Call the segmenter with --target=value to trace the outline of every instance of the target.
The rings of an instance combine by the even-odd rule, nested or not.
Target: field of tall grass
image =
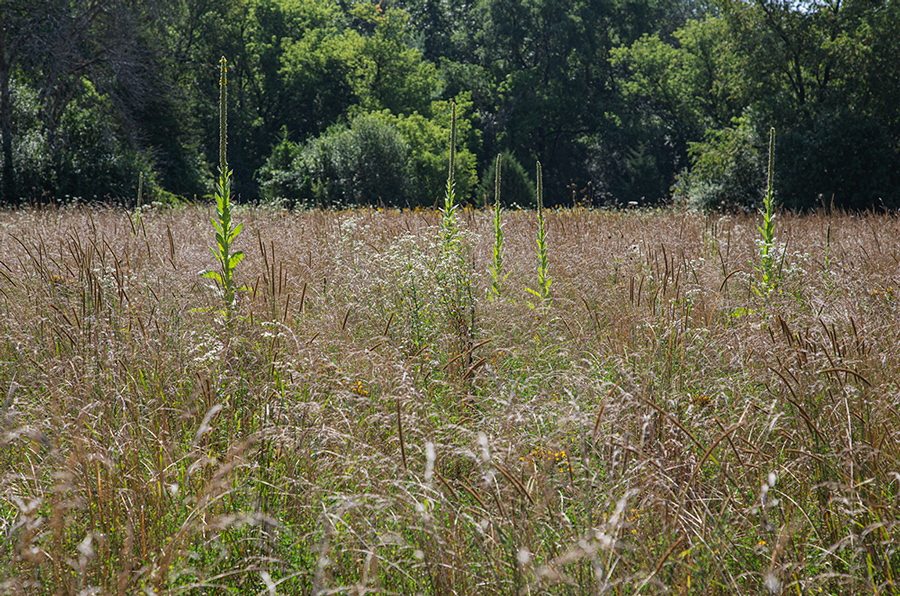
[[[900,218],[886,215],[779,215],[763,272],[758,216],[710,216],[676,211],[544,210],[544,281],[540,280],[535,212],[502,212],[502,271],[496,271],[494,212],[458,209],[451,243],[440,212],[364,210],[287,212],[272,208],[233,208],[234,219],[243,222],[233,304],[223,308],[222,289],[199,273],[215,266],[207,207],[164,208],[60,208],[0,212],[0,594],[460,594],[896,594],[900,571]]]

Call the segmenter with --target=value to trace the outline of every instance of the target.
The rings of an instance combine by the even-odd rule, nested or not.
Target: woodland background
[[[788,208],[892,209],[900,203],[900,67],[900,6],[893,0],[784,1],[780,0],[414,0],[381,2],[340,0],[5,0],[0,3],[0,130],[2,134],[2,204],[10,205],[74,201],[135,202],[142,175],[144,200],[198,199],[210,193],[217,146],[218,61],[223,54],[230,62],[229,161],[240,201],[270,200],[290,206],[432,206],[442,191],[449,148],[450,101],[459,105],[461,139],[456,183],[460,197],[478,206],[490,192],[493,157],[504,154],[504,200],[526,207],[533,199],[533,163],[542,161],[547,203],[594,205],[683,201],[698,208],[753,209],[764,193],[767,130],[777,129],[776,182],[779,203]]]

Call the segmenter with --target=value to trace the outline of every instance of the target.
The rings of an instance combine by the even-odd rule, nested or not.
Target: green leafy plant
[[[143,205],[143,195],[144,173],[140,171],[139,175],[137,196],[134,210],[131,216],[132,226],[136,228],[141,225]]]
[[[773,187],[775,130],[771,127],[769,137],[768,169],[767,182],[767,190],[763,205],[760,212],[763,217],[763,224],[757,228],[761,234],[760,251],[761,263],[759,268],[762,275],[762,290],[769,293],[773,288],[776,282],[774,244],[775,246],[774,225],[775,215],[774,192]]]
[[[433,266],[442,295],[442,299],[450,329],[456,344],[452,349],[458,355],[466,355],[463,364],[468,365],[475,317],[475,303],[472,294],[473,282],[470,267],[470,245],[467,241],[465,232],[460,229],[455,191],[456,143],[457,136],[456,119],[456,105],[451,103],[451,119],[449,164],[448,175],[440,224],[440,245],[437,252],[438,258]]]
[[[219,107],[220,125],[220,156],[219,175],[215,186],[216,209],[216,217],[211,219],[215,232],[216,246],[209,248],[218,261],[219,269],[203,271],[202,276],[216,281],[222,291],[222,296],[225,307],[224,314],[227,323],[234,308],[235,294],[239,288],[235,285],[234,272],[237,266],[243,259],[243,251],[233,251],[234,242],[242,230],[243,223],[234,224],[232,219],[230,195],[231,189],[231,172],[227,166],[226,154],[227,138],[227,61],[223,56],[220,61],[220,103]]]

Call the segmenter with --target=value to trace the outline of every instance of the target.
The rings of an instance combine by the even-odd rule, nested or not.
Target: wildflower
[[[363,397],[367,397],[371,394],[368,389],[366,389],[362,381],[358,381],[350,387],[350,391],[355,394]]]
[[[696,394],[691,397],[693,404],[697,407],[705,407],[709,405],[711,401],[710,396],[705,394]]]

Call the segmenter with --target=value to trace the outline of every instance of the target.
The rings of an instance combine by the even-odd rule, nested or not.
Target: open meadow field
[[[900,586],[900,218],[888,215],[778,215],[768,256],[761,255],[760,215],[729,217],[671,210],[613,212],[577,209],[545,212],[546,260],[538,259],[536,212],[504,211],[499,248],[492,211],[459,210],[451,230],[435,211],[288,211],[259,207],[234,208],[244,260],[234,266],[234,306],[202,271],[216,267],[211,207],[145,208],[139,215],[119,209],[59,208],[0,212],[0,594],[357,594],[441,595],[592,594],[897,594]]]

